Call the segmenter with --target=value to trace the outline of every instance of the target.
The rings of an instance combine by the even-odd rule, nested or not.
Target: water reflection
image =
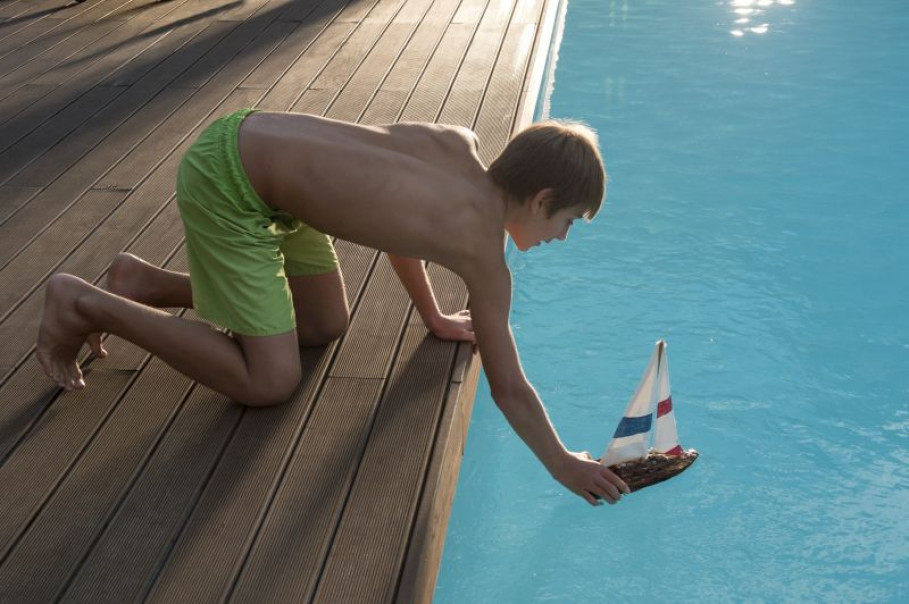
[[[772,28],[767,20],[769,10],[776,6],[791,6],[795,4],[795,0],[731,0],[729,4],[733,13],[736,17],[734,21],[735,28],[731,30],[730,34],[736,37],[741,37],[752,34],[759,35],[765,34]]]

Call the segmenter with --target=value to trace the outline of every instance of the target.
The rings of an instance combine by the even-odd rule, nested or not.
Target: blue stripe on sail
[[[652,413],[644,416],[632,417],[623,417],[618,426],[613,436],[614,438],[618,438],[630,436],[637,434],[649,432],[652,424]]]

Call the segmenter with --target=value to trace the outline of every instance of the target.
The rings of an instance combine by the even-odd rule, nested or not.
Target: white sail
[[[654,432],[654,442],[653,447],[656,452],[671,455],[678,455],[682,453],[678,438],[676,422],[672,404],[669,376],[668,356],[664,342],[661,355],[659,374],[659,391]]]
[[[602,458],[601,463],[608,466],[645,457],[649,448],[649,439],[653,424],[654,412],[660,393],[659,371],[664,343],[661,339],[656,344],[649,363],[635,392],[628,404],[624,414]]]

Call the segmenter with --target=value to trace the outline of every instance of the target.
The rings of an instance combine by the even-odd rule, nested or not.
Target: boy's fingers
[[[601,477],[598,476],[595,482],[599,490],[598,493],[612,503],[616,502],[621,498],[621,494],[618,488]]]
[[[602,505],[602,501],[600,500],[590,492],[584,491],[581,496],[592,506],[597,506]]]
[[[606,480],[617,487],[619,491],[626,494],[630,494],[631,491],[627,484],[616,474],[607,468],[602,468],[600,475]]]

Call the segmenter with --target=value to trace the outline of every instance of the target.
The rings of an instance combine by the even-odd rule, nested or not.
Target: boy
[[[57,274],[49,280],[36,353],[47,374],[66,390],[85,387],[75,358],[86,340],[97,356],[104,357],[99,333],[109,332],[139,345],[193,379],[247,406],[265,406],[286,401],[301,379],[298,346],[325,343],[341,336],[347,326],[348,310],[343,283],[329,235],[385,251],[426,325],[439,338],[474,341],[479,349],[494,399],[518,434],[557,480],[595,506],[600,498],[614,504],[628,488],[621,479],[583,453],[569,453],[561,443],[538,396],[523,374],[509,325],[512,280],[503,254],[508,234],[521,251],[556,238],[564,240],[574,219],[594,217],[603,201],[605,174],[593,132],[581,125],[538,124],[517,135],[487,170],[477,157],[477,137],[466,128],[411,123],[374,127],[346,123],[304,114],[262,112],[243,109],[212,123],[187,152],[178,171],[177,200],[185,226],[189,276],[160,269],[123,254],[111,265],[107,292],[71,275]],[[438,312],[422,262],[423,258],[454,270],[467,284],[472,311],[445,317]],[[231,335],[153,307],[193,306],[198,314],[231,331]]]

